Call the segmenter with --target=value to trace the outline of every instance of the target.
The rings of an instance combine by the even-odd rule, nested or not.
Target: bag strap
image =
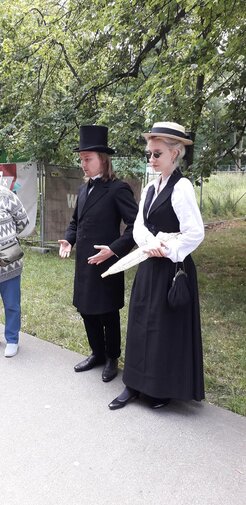
[[[182,270],[186,273],[184,262],[184,261],[182,262],[177,262],[175,265],[175,275],[177,274],[178,270]],[[179,266],[180,265],[182,266]]]

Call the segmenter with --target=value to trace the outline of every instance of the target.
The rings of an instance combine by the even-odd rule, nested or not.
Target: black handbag
[[[14,243],[8,244],[4,246],[0,249],[0,266],[6,266],[22,258],[24,254],[24,253],[18,241]]]
[[[168,292],[168,304],[171,309],[176,309],[184,307],[190,302],[191,298],[189,287],[187,272],[186,274],[183,262],[182,267],[178,267],[178,263],[176,263],[175,275],[172,281],[172,284]]]

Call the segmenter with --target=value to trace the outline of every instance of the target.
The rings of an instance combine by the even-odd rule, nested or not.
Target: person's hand
[[[70,243],[66,240],[58,240],[58,242],[60,245],[59,251],[59,255],[61,258],[65,258],[70,256],[70,254],[72,247]]]
[[[150,257],[165,257],[166,255],[166,248],[164,244],[165,243],[160,242],[158,246],[157,243],[155,246],[154,243],[151,247],[151,245],[147,246],[144,250],[148,255]]]
[[[96,249],[100,249],[100,251],[96,254],[90,257],[88,257],[88,264],[94,264],[98,265],[103,262],[115,254],[113,252],[108,246],[102,245],[94,245],[95,250]]]

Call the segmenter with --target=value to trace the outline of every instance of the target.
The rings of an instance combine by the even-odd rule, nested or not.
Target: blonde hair
[[[117,177],[113,171],[112,162],[111,158],[107,153],[103,153],[97,152],[98,156],[102,163],[103,170],[102,171],[102,179],[106,181],[110,179],[113,180]]]
[[[175,168],[176,167],[178,167],[180,162],[184,156],[186,151],[185,146],[181,141],[178,141],[174,139],[165,138],[158,136],[154,136],[150,138],[149,137],[148,142],[151,140],[158,140],[163,142],[171,151],[176,150],[178,151],[178,155],[174,161]]]

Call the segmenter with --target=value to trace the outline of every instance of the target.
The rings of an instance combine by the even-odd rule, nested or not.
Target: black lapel
[[[80,191],[78,197],[78,216],[80,217],[83,210],[83,208],[85,204],[87,196],[87,194],[88,182],[87,184],[83,184],[80,189]]]
[[[147,217],[148,211],[154,195],[155,191],[155,186],[153,185],[151,185],[148,189],[145,200],[144,205],[143,212],[144,220],[148,218]]]
[[[178,182],[179,179],[183,177],[183,176],[179,170],[175,170],[169,179],[166,185],[162,191],[159,194],[153,203],[153,205],[151,206],[149,214],[153,212],[168,199],[171,194],[173,190],[174,185]]]
[[[82,210],[81,211],[80,217],[82,217],[88,210],[89,209],[96,204],[98,200],[102,198],[108,191],[109,189],[108,185],[108,181],[102,181],[100,180],[93,188],[89,195],[87,197],[88,182],[86,185],[86,192],[85,199]]]

